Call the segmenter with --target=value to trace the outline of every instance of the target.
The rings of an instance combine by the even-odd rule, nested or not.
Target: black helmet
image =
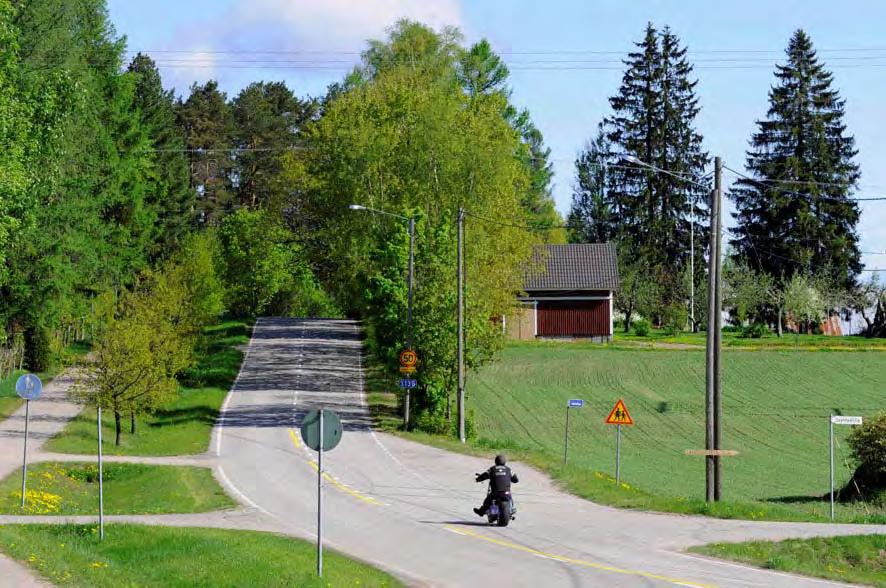
[[[495,464],[498,466],[504,466],[506,463],[506,459],[505,455],[501,454],[500,454],[495,457]]]

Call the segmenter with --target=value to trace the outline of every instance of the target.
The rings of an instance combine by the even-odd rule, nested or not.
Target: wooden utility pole
[[[708,310],[706,352],[706,425],[705,448],[708,451],[719,449],[720,441],[719,413],[721,408],[719,395],[720,383],[721,311],[720,267],[721,189],[722,162],[720,157],[715,157],[715,186],[711,193],[710,204],[710,246],[708,280]],[[708,453],[706,457],[706,501],[715,501],[720,499],[720,466],[719,457]]]
[[[465,212],[463,208],[459,208],[457,220],[458,227],[457,234],[457,307],[457,329],[458,333],[457,352],[457,398],[458,430],[459,438],[462,443],[466,443],[465,418],[465,369],[464,354],[465,350],[464,337],[464,226]]]
[[[714,422],[713,449],[721,451],[721,427],[722,405],[721,386],[722,316],[722,161],[720,157],[715,157],[715,192],[717,205],[716,224],[716,231],[717,253],[714,263],[716,270],[715,306],[714,325]],[[714,501],[720,501],[722,497],[722,480],[721,455],[714,455]]]

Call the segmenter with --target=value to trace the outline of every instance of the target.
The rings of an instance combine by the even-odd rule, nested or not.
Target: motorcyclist
[[[489,491],[485,500],[481,507],[472,509],[478,516],[484,516],[496,498],[509,498],[511,483],[518,483],[519,481],[517,476],[511,472],[510,468],[506,464],[506,457],[500,454],[495,457],[495,465],[485,472],[476,476],[476,482],[481,482],[489,480]]]

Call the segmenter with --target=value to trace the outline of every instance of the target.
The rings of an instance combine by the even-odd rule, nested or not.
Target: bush
[[[25,363],[27,368],[32,372],[42,372],[46,371],[51,367],[53,358],[50,337],[48,330],[45,327],[32,325],[26,328],[24,333],[25,343]]]
[[[753,324],[746,326],[741,329],[740,336],[742,338],[759,339],[766,335],[770,332],[767,326],[761,323],[753,323]]]
[[[682,331],[688,322],[688,312],[683,304],[670,304],[663,309],[662,316],[662,325],[666,333],[671,336],[675,336]]]
[[[861,426],[855,427],[849,437],[849,443],[852,449],[852,454],[859,464],[859,470],[864,470],[867,477],[879,478],[881,481],[886,480],[886,413],[882,413],[874,418],[868,420]]]
[[[644,319],[639,319],[633,322],[633,329],[636,336],[640,337],[644,337],[648,336],[650,332],[651,326],[648,320]]]

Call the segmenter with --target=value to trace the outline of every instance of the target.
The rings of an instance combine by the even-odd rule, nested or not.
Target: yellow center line
[[[695,583],[640,571],[623,569],[596,563],[543,552],[535,549],[484,535],[462,527],[446,526],[445,529],[449,531],[529,554],[583,567],[601,570],[619,574],[630,575],[669,582],[674,584],[696,588],[713,588],[712,586]]]
[[[379,506],[384,506],[384,503],[363,494],[353,489],[339,481],[327,472],[323,472],[322,477],[335,487],[341,491],[368,504]],[[297,448],[301,448],[302,444],[300,439],[293,429],[289,429],[289,434],[294,444]],[[319,467],[316,461],[308,459],[308,462],[316,472]]]

